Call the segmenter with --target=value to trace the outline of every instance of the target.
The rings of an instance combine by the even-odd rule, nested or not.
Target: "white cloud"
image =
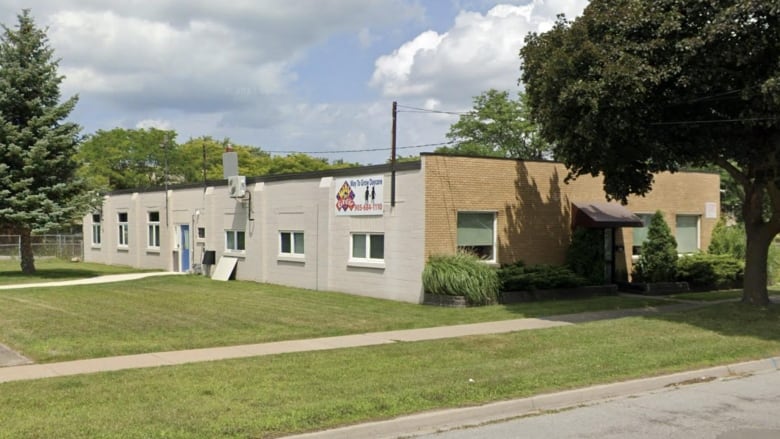
[[[152,119],[146,119],[138,122],[134,127],[140,129],[145,129],[154,128],[162,130],[170,130],[172,127],[171,122],[166,120]]]
[[[519,6],[504,4],[496,5],[486,13],[463,11],[459,13],[452,28],[443,33],[426,31],[402,45],[392,53],[378,58],[370,84],[380,89],[385,96],[419,100],[434,99],[446,104],[460,106],[469,103],[472,97],[490,88],[505,89],[518,89],[517,81],[520,73],[519,51],[528,32],[543,30],[553,22],[556,13],[565,12],[573,17],[581,12],[587,1],[556,0],[552,1],[536,0],[531,3]]]

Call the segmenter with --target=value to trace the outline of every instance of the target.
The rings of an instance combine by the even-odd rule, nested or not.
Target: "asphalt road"
[[[678,386],[636,396],[622,398],[564,411],[528,417],[472,428],[452,431],[419,437],[427,439],[455,439],[578,438],[616,439],[621,438],[747,439],[780,439],[780,370],[746,377],[718,379],[713,381]]]

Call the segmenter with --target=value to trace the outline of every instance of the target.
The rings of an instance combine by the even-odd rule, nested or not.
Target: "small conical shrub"
[[[676,269],[678,256],[677,251],[677,243],[660,211],[656,211],[650,222],[646,241],[642,244],[640,257],[634,267],[634,281],[645,282],[667,282],[674,281],[676,274]]]

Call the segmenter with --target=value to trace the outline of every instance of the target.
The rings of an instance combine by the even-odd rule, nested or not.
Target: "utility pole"
[[[391,207],[395,207],[396,201],[396,142],[397,120],[397,102],[393,100],[392,107],[392,124],[391,147]]]

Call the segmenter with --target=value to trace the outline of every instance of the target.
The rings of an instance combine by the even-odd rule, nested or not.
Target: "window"
[[[198,227],[197,230],[197,235],[198,239],[205,239],[206,237],[206,231],[205,227]]]
[[[226,250],[231,251],[239,251],[241,252],[245,251],[245,231],[230,230],[226,230]]]
[[[118,219],[118,247],[127,247],[129,244],[129,237],[128,216],[128,212],[119,212],[117,217]]]
[[[296,255],[304,255],[304,232],[294,232],[286,231],[284,232],[280,232],[280,254],[289,256]]]
[[[351,235],[352,240],[351,253],[351,260],[375,261],[379,262],[384,260],[384,234],[355,233]]]
[[[147,247],[154,249],[160,249],[160,216],[158,211],[148,211],[147,234]]]
[[[457,242],[458,250],[472,253],[484,261],[492,262],[496,262],[495,249],[495,220],[496,216],[494,212],[458,212],[457,217]]]
[[[635,227],[632,231],[633,235],[632,254],[635,255],[639,255],[641,251],[642,244],[646,241],[647,237],[648,229],[650,223],[653,215],[651,214],[635,214],[642,220],[643,226],[641,227]]]
[[[678,253],[693,253],[699,251],[699,215],[677,215],[676,220],[676,231],[677,249]]]
[[[101,214],[92,214],[92,246],[101,246]]]

